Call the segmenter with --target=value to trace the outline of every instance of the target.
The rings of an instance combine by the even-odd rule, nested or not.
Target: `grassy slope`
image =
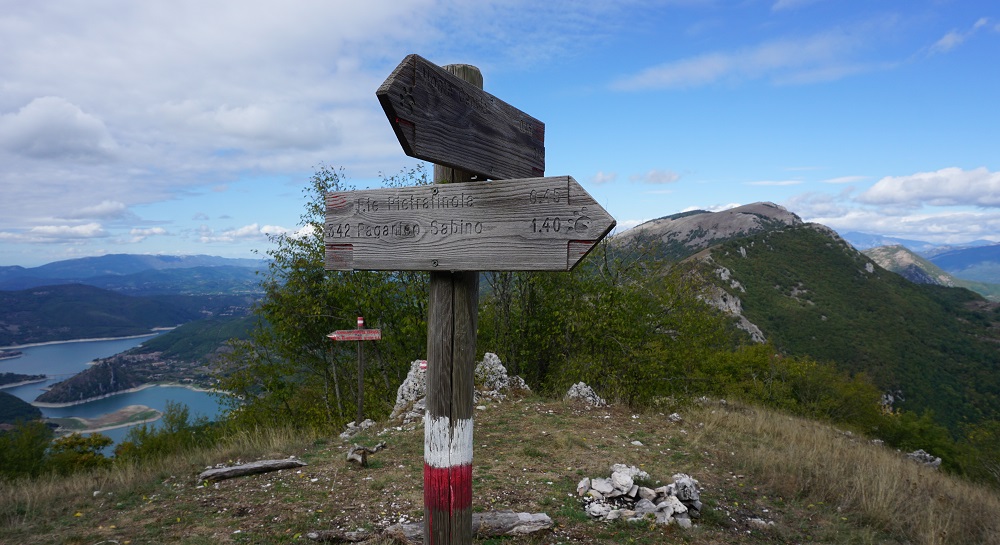
[[[505,543],[859,543],[997,543],[1000,500],[996,494],[957,481],[907,461],[898,454],[815,423],[747,407],[715,403],[664,408],[663,413],[634,414],[621,407],[588,409],[580,405],[531,399],[490,403],[476,414],[473,509],[547,512],[558,525],[552,533],[501,540]],[[102,542],[163,543],[303,543],[307,532],[337,528],[377,530],[402,519],[422,519],[423,431],[421,425],[393,426],[383,434],[356,438],[360,442],[386,441],[389,448],[371,457],[372,466],[364,470],[345,462],[346,443],[336,440],[307,440],[290,436],[241,438],[226,448],[189,455],[153,468],[131,468],[20,487],[0,487],[0,542],[89,544]],[[612,462],[639,465],[655,479],[669,482],[673,474],[684,471],[700,481],[706,513],[696,528],[597,523],[587,519],[574,490],[582,476],[606,476]],[[305,468],[236,479],[206,486],[195,477],[206,465],[295,455],[310,463]],[[664,415],[677,410],[685,420],[674,424]],[[755,517],[775,524],[763,529],[748,522]]]

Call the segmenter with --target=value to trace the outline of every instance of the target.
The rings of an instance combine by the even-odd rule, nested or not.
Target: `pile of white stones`
[[[584,498],[585,511],[596,520],[611,521],[621,519],[631,522],[654,521],[659,524],[677,524],[685,529],[693,526],[692,519],[698,519],[702,508],[698,481],[685,474],[675,474],[673,483],[654,489],[638,485],[635,481],[649,481],[649,474],[635,467],[616,464],[611,467],[611,478],[585,478],[578,484],[577,493]]]

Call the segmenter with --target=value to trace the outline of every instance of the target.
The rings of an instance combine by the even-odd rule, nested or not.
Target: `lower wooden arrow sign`
[[[328,338],[335,341],[370,341],[381,340],[381,329],[356,329],[354,330],[337,330],[327,335]]]
[[[476,182],[328,193],[326,197],[326,220],[324,238],[326,246],[326,270],[505,270],[566,271],[572,269],[617,223],[571,176],[486,182]]]

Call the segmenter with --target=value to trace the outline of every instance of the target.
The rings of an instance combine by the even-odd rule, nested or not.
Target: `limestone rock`
[[[595,478],[591,480],[591,485],[592,489],[602,494],[607,495],[613,492],[616,489],[611,480],[602,478]]]
[[[592,388],[583,382],[580,382],[571,386],[564,397],[569,400],[576,400],[581,401],[587,405],[593,407],[602,407],[607,406],[607,402],[602,398],[596,394]]]
[[[615,489],[623,493],[627,493],[632,487],[634,485],[632,477],[628,473],[622,472],[616,472],[611,475],[611,483]]]
[[[396,403],[389,419],[395,419],[403,417],[404,423],[422,418],[423,413],[422,409],[418,418],[411,418],[407,413],[416,407],[417,402],[424,399],[426,395],[426,369],[423,367],[427,364],[422,360],[416,360],[411,362],[411,366],[406,378],[400,386],[397,391]]]
[[[474,371],[474,377],[477,398],[484,397],[499,400],[504,400],[509,393],[520,392],[530,392],[530,388],[520,376],[509,376],[507,370],[502,364],[498,356],[493,353],[486,353],[482,361],[478,363]]]
[[[937,469],[940,465],[942,461],[941,457],[936,457],[928,453],[921,449],[920,449],[906,455],[907,458],[923,465]]]

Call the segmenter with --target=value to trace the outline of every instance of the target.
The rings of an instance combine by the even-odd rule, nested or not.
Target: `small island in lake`
[[[0,350],[0,360],[17,358],[22,356],[23,352],[15,350]]]

